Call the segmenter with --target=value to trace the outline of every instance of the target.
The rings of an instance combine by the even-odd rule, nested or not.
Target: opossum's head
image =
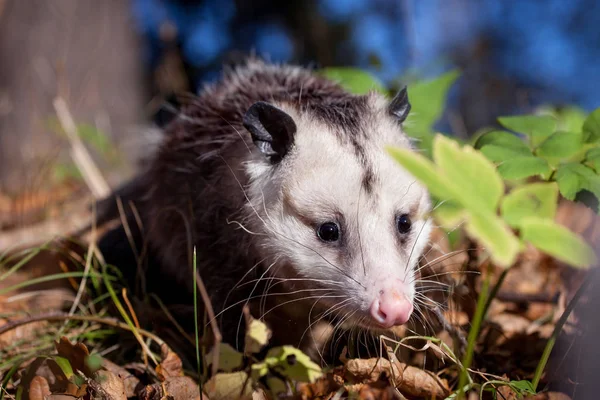
[[[349,96],[335,104],[309,105],[300,109],[292,105],[259,102],[250,107],[244,118],[244,125],[250,132],[258,150],[246,167],[249,175],[249,218],[262,233],[258,239],[264,255],[268,260],[268,275],[283,278],[289,292],[299,294],[332,313],[347,316],[349,321],[371,328],[387,328],[407,322],[411,315],[415,298],[416,265],[429,239],[430,227],[427,214],[430,206],[427,190],[392,159],[386,151],[387,146],[411,147],[400,126],[410,110],[406,90],[402,90],[391,102],[374,93],[364,96]]]

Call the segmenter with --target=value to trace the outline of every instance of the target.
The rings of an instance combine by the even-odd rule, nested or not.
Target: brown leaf
[[[32,380],[29,386],[29,400],[43,400],[51,394],[50,388],[48,383],[46,379],[40,376],[35,376]]]
[[[373,383],[379,381],[383,375],[399,390],[412,396],[430,398],[445,398],[449,393],[448,383],[427,371],[398,362],[391,362],[387,360],[379,358],[372,358],[370,359],[356,359],[348,360],[345,366],[348,378],[355,382]]]
[[[136,396],[136,389],[139,385],[140,381],[136,376],[132,374],[124,368],[105,359],[104,358],[102,364],[103,368],[115,375],[122,380],[124,385],[126,397],[130,398]]]
[[[156,367],[156,371],[161,381],[165,381],[169,378],[176,377],[181,377],[185,374],[183,374],[182,362],[178,355],[169,348],[166,344],[162,344],[161,349],[162,362]]]
[[[125,390],[125,386],[123,380],[116,375],[106,370],[101,370],[95,374],[93,382],[95,382],[93,389],[98,392],[104,397],[111,400],[126,400],[127,396]]]
[[[497,389],[498,394],[501,395],[498,397],[504,400],[516,400],[519,398],[515,392],[508,386],[502,386]]]
[[[92,373],[87,364],[87,358],[90,354],[88,348],[83,343],[79,342],[72,344],[64,335],[55,345],[58,355],[68,359],[74,371],[77,370],[81,371],[84,375],[90,377]]]
[[[543,393],[539,393],[535,395],[526,397],[524,400],[571,400],[571,398],[567,395],[563,393],[559,392],[547,392]]]
[[[158,400],[163,399],[168,396],[171,398],[179,400],[201,400],[198,384],[193,379],[183,376],[181,377],[171,377],[161,384],[157,383],[157,384],[148,385],[142,389],[138,396],[142,400]],[[208,400],[205,394],[202,399]]]

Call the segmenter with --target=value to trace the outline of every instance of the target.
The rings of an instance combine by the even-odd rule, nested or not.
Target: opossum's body
[[[425,215],[430,205],[426,191],[386,154],[386,145],[410,147],[400,125],[410,108],[404,91],[390,105],[381,95],[353,96],[335,84],[304,69],[250,61],[245,65],[227,72],[220,82],[203,90],[198,97],[189,100],[166,129],[165,138],[128,200],[133,200],[140,218],[130,218],[130,225],[142,225],[139,236],[147,240],[148,252],[159,269],[151,272],[173,280],[183,293],[192,293],[192,248],[197,250],[196,262],[216,312],[221,314],[225,340],[234,341],[242,305],[247,298],[258,313],[295,327],[296,335],[282,339],[295,345],[313,320],[324,317],[372,329],[405,323],[412,311],[415,286],[415,266],[430,235]],[[112,247],[129,245],[122,234],[118,245],[114,236],[102,240],[103,251],[110,253]]]

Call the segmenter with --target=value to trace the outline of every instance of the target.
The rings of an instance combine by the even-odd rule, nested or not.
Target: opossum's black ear
[[[287,153],[293,143],[295,133],[297,129],[293,118],[288,114],[282,110],[266,102],[257,102],[252,105],[245,114],[243,118],[243,125],[251,134],[254,143],[263,154],[270,158],[273,163],[279,162]]]
[[[389,105],[389,111],[400,123],[404,122],[408,115],[411,109],[406,86],[398,92]]]

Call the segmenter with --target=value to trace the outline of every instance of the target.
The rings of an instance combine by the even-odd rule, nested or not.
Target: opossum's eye
[[[339,228],[337,224],[333,222],[326,222],[318,227],[317,232],[318,237],[323,241],[329,242],[333,242],[339,240]]]
[[[410,218],[408,214],[404,214],[397,218],[397,228],[399,232],[399,233],[404,234],[408,233],[410,231],[411,227],[411,222]]]

